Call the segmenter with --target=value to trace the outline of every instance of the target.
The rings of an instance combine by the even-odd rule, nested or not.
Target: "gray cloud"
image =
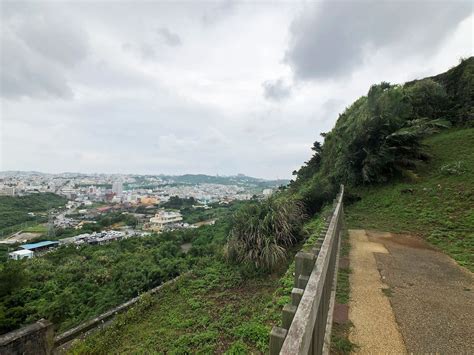
[[[157,30],[158,33],[165,42],[167,45],[175,47],[181,45],[182,43],[181,39],[178,34],[171,32],[168,28],[162,27]]]
[[[22,23],[17,32],[19,37],[29,48],[46,58],[56,62],[66,67],[80,63],[87,56],[87,34],[79,28],[69,25],[67,21],[53,16],[38,16],[32,17]]]
[[[378,50],[390,49],[396,57],[418,54],[430,55],[453,32],[459,23],[473,12],[472,3],[464,1],[405,1],[382,1],[378,0],[352,1],[326,1],[309,6],[292,24],[290,30],[290,42],[284,59],[292,68],[296,77],[305,80],[332,78],[349,74],[358,66],[364,63],[367,56],[375,54]]]
[[[472,38],[470,23],[466,20],[439,48],[424,56],[403,56],[409,47],[415,52],[428,53],[423,41],[431,36],[430,30],[445,37],[445,22],[432,18],[439,26],[430,25],[427,29],[409,27],[407,34],[398,25],[394,31],[385,30],[386,41],[369,41],[356,31],[354,37],[357,43],[366,43],[364,50],[375,55],[368,63],[362,58],[354,77],[306,83],[290,81],[291,71],[281,60],[287,46],[288,27],[301,4],[254,2],[126,2],[43,1],[39,2],[3,1],[0,5],[1,77],[0,118],[2,125],[0,170],[13,170],[155,173],[186,173],[233,174],[240,172],[263,177],[287,177],[311,155],[310,147],[320,132],[329,130],[344,107],[366,92],[371,83],[384,79],[398,83],[411,78],[440,73],[456,63],[457,57],[470,55]],[[156,28],[166,24],[169,34],[177,31],[186,44],[179,47],[170,46]],[[302,30],[299,17],[290,33],[291,45]],[[392,14],[386,14],[382,23],[393,26]],[[344,21],[338,21],[335,30],[337,34],[344,31]],[[283,105],[271,104],[267,100],[285,100]],[[350,67],[353,59],[349,56],[341,59],[346,61]],[[309,20],[314,20],[315,9]],[[407,36],[420,38],[406,40]]]
[[[27,11],[21,17],[17,13],[18,8],[8,8],[10,10],[2,14],[2,32],[0,37],[1,57],[2,69],[0,75],[0,96],[11,98],[17,98],[26,96],[43,98],[50,97],[71,98],[73,93],[69,83],[68,73],[70,68],[82,62],[87,55],[88,44],[86,34],[65,19],[47,12],[34,14]]]
[[[152,44],[146,43],[142,43],[132,44],[127,42],[127,43],[122,44],[122,49],[127,52],[130,51],[136,54],[142,58],[144,60],[155,60],[158,58],[157,53],[155,49]]]
[[[205,25],[212,25],[216,23],[234,12],[236,8],[237,2],[234,0],[227,0],[223,1],[214,3],[213,2],[211,6],[206,8],[204,13],[201,18],[202,23]]]
[[[18,98],[26,96],[44,98],[51,97],[70,98],[74,95],[68,84],[64,69],[55,65],[41,56],[37,55],[20,41],[15,38],[9,38],[4,34],[1,38],[1,46],[2,50],[0,55],[2,66],[2,70],[0,70],[0,96],[7,98]]]
[[[264,90],[264,97],[269,100],[280,101],[289,98],[291,94],[291,86],[285,83],[282,78],[272,81],[269,80],[264,82],[262,85]]]

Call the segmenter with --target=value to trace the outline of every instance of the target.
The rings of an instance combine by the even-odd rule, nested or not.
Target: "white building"
[[[29,250],[19,250],[9,253],[9,258],[15,260],[19,260],[25,258],[32,258],[34,254],[33,251]]]
[[[14,196],[15,194],[15,188],[13,187],[8,186],[4,186],[4,187],[0,189],[0,195],[10,196]]]
[[[122,196],[123,190],[123,185],[121,181],[116,181],[118,182],[114,182],[112,186],[112,192],[116,194],[115,195],[119,197]]]
[[[166,225],[182,222],[182,216],[179,212],[167,211],[162,210],[157,213],[154,217],[150,218],[150,229],[154,230],[155,231],[159,231]]]

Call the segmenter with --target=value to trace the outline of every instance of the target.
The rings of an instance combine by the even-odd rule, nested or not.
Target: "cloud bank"
[[[370,56],[379,51],[390,51],[390,55],[395,57],[419,55],[426,58],[434,53],[454,31],[460,22],[471,15],[473,11],[472,1],[397,1],[364,0],[360,1],[323,1],[310,5],[291,23],[289,45],[284,58],[292,68],[297,79],[310,80],[332,79],[345,76],[364,64]]]
[[[472,6],[465,2],[304,2],[133,2],[4,2],[0,3],[0,60],[0,170],[34,170],[50,172],[68,171],[153,174],[166,173],[244,174],[270,178],[286,178],[311,156],[311,146],[321,133],[330,130],[339,114],[358,97],[366,93],[371,84],[382,81],[401,82],[442,72],[456,64],[459,57],[472,55]]]

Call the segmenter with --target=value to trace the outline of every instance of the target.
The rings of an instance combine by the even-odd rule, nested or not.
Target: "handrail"
[[[297,253],[296,258],[295,287],[292,292],[292,305],[285,306],[283,310],[283,327],[273,327],[270,338],[270,354],[321,354],[328,351],[328,346],[324,344],[330,334],[332,322],[328,322],[328,318],[332,318],[332,309],[334,305],[335,289],[335,283],[337,272],[341,230],[343,215],[343,202],[344,186],[341,185],[341,189],[335,201],[335,209],[324,233],[316,242],[311,253]]]

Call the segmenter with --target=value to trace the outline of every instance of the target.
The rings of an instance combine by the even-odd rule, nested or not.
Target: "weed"
[[[384,293],[384,295],[388,297],[392,297],[393,295],[393,290],[390,288],[381,288],[382,293]]]

